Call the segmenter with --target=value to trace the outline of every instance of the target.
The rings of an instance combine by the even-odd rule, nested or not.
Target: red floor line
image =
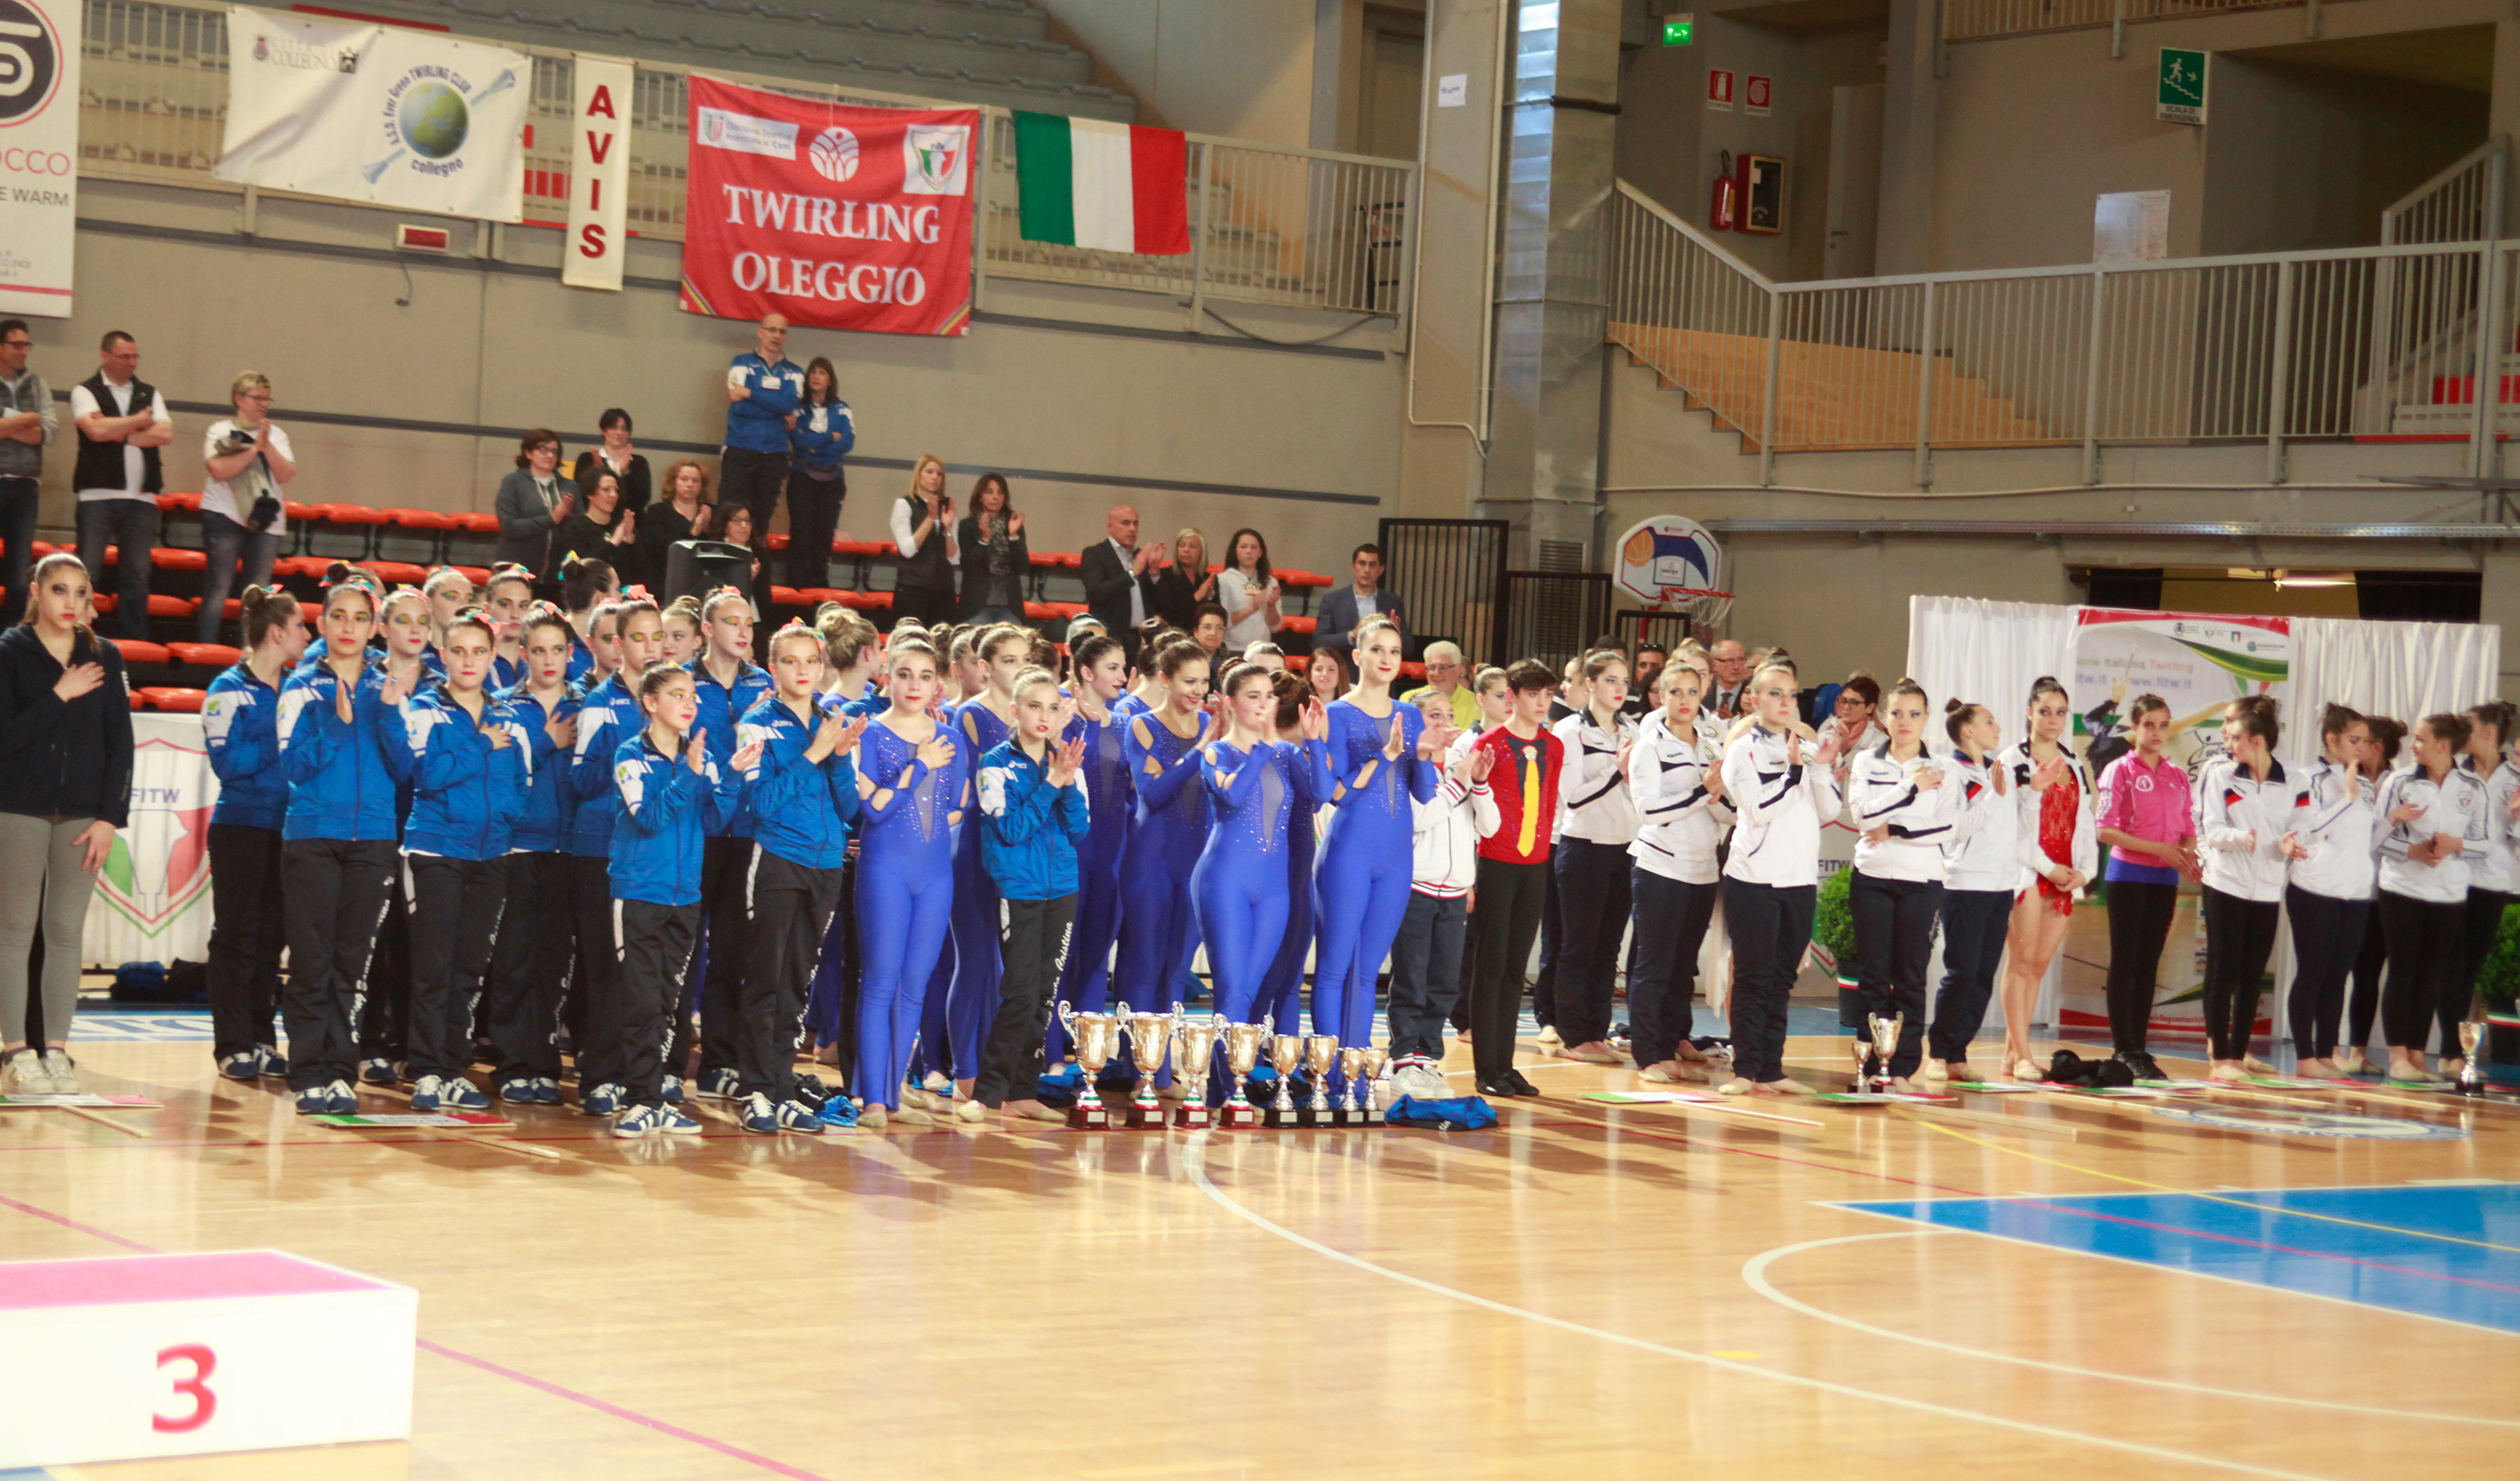
[[[123,1237],[30,1204],[0,1194],[0,1205],[61,1226],[70,1230],[137,1252],[155,1254],[163,1252],[154,1247]]]

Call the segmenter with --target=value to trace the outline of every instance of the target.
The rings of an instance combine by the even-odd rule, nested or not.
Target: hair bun
[[[1947,714],[1955,713],[1970,707],[1967,701],[1955,697],[1947,700],[1944,711]]]

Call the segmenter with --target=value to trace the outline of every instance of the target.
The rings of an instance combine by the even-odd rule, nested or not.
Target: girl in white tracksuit
[[[1968,1047],[1983,1024],[2015,898],[2029,875],[2022,852],[2022,835],[2011,772],[1994,753],[2001,740],[2000,723],[1986,706],[1954,699],[1946,704],[1946,729],[1955,748],[1947,763],[1962,795],[1962,813],[1947,847],[1941,915],[1946,971],[1935,1004],[1924,1075],[1928,1082],[1977,1078],[1967,1063]]]
[[[2213,1078],[2243,1081],[2251,1072],[2245,1060],[2264,968],[2273,944],[2286,875],[2287,851],[2283,842],[2295,813],[2296,787],[2272,753],[2278,735],[2276,703],[2270,696],[2246,696],[2226,707],[2222,724],[2225,754],[2206,765],[2195,789],[2195,828],[2204,883],[2199,911],[2207,940],[2203,1002]]]
[[[1563,1058],[1614,1064],[1622,1058],[1608,1045],[1614,977],[1630,913],[1629,849],[1641,824],[1620,766],[1637,734],[1635,722],[1620,711],[1626,699],[1628,670],[1624,659],[1613,651],[1587,657],[1581,670],[1589,696],[1585,706],[1552,727],[1563,748],[1557,791],[1562,805],[1553,862],[1560,934],[1554,1022],[1562,1041],[1547,1051]]]
[[[1724,906],[1734,950],[1734,979],[1731,1003],[1735,1077],[1718,1088],[1723,1094],[1809,1095],[1808,1089],[1785,1075],[1781,1060],[1790,989],[1811,935],[1817,891],[1821,829],[1839,812],[1840,798],[1829,770],[1837,758],[1832,740],[1812,747],[1814,739],[1794,714],[1796,680],[1792,669],[1773,663],[1754,674],[1749,688],[1754,722],[1728,745],[1722,769],[1723,787],[1739,818],[1725,872]]]
[[[1902,1026],[1886,1071],[1903,1091],[1921,1062],[1925,1033],[1925,976],[1944,889],[1946,852],[1966,808],[1992,805],[1989,795],[1966,796],[1959,770],[1928,753],[1922,740],[1928,702],[1921,687],[1905,678],[1892,688],[1882,708],[1888,739],[1851,758],[1848,786],[1859,834],[1850,900],[1856,934],[1856,977],[1868,1015],[1903,1017]],[[1869,1050],[1865,1055],[1868,1075],[1881,1071]]]
[[[2513,814],[2520,805],[2520,771],[2505,754],[2520,713],[2510,701],[2496,700],[2465,711],[2472,729],[2465,762],[2486,791],[2487,855],[2472,871],[2463,925],[2462,954],[2453,997],[2462,1007],[2470,1002],[2483,966],[2498,942],[2504,910],[2512,902],[2520,869],[2515,867],[2515,843],[2520,841]],[[2465,1066],[2453,1026],[2445,1025],[2443,1074],[2452,1075]],[[2505,999],[2498,1007],[2506,1012],[2511,1005]]]
[[[2309,771],[2294,794],[2292,816],[2282,842],[2289,862],[2284,907],[2294,945],[2295,974],[2287,1003],[2299,1075],[2317,1080],[2344,1077],[2334,1059],[2348,978],[2360,956],[2370,917],[2376,877],[2377,783],[2362,774],[2362,759],[2372,743],[2366,720],[2344,705],[2328,704],[2321,717],[2322,759]]]
[[[2440,1080],[2422,1064],[2425,1046],[2438,1017],[2449,1049],[2456,1049],[2455,1026],[2466,1005],[2452,1000],[2459,983],[2457,964],[2471,870],[2486,857],[2490,804],[2483,782],[2454,764],[2469,737],[2469,723],[2460,716],[2441,712],[2417,722],[2410,735],[2416,767],[2388,776],[2378,803],[2385,826],[2380,849],[2378,908],[2390,951],[2380,1011],[2390,1052],[2389,1079],[2439,1084]]]
[[[1700,950],[1720,893],[1718,847],[1732,811],[1725,799],[1720,751],[1703,740],[1698,724],[1705,676],[1687,664],[1672,663],[1660,675],[1665,706],[1645,716],[1628,761],[1629,789],[1642,824],[1629,849],[1636,942],[1629,982],[1632,1053],[1642,1081],[1665,1083],[1706,1079],[1702,1055],[1690,1047],[1691,1008]]]

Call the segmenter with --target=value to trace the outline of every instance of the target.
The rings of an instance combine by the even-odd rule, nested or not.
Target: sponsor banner
[[[633,94],[633,65],[627,61],[580,53],[574,56],[568,210],[562,276],[564,286],[618,292],[622,290],[626,245],[626,202],[630,132],[625,118]]]
[[[120,831],[98,878],[83,930],[85,962],[111,966],[131,962],[205,961],[211,917],[207,830],[219,787],[206,757],[203,721],[194,714],[133,714],[135,749],[129,826]]]
[[[968,330],[972,214],[970,157],[978,136],[978,111],[843,107],[748,89],[696,74],[690,79],[691,126],[681,307],[692,313],[750,320],[777,311],[796,325],[919,335],[961,335]]]
[[[82,5],[79,0],[0,0],[0,202],[5,202],[0,233],[0,315],[68,317],[72,310],[73,237],[76,208]]]
[[[2167,700],[2174,723],[2167,753],[2194,775],[2221,749],[2221,712],[2232,699],[2253,694],[2271,694],[2290,716],[2289,668],[2292,648],[2288,618],[2076,607],[2071,693],[2074,734],[2095,778],[2112,761],[2134,749],[2127,715],[2135,701],[2149,693]]]
[[[212,173],[222,180],[400,208],[501,222],[522,219],[522,132],[532,78],[530,57],[502,47],[396,26],[238,8],[229,17],[229,97],[222,155]]]

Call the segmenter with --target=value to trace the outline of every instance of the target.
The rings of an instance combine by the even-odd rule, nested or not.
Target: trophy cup
[[[1337,1054],[1338,1068],[1344,1083],[1344,1089],[1332,1112],[1330,1124],[1340,1128],[1353,1128],[1363,1125],[1366,1113],[1360,1104],[1359,1091],[1364,1069],[1365,1050],[1344,1047]]]
[[[1292,1098],[1291,1080],[1303,1057],[1304,1038],[1298,1035],[1274,1035],[1269,1042],[1271,1062],[1277,1073],[1277,1087],[1275,1097],[1266,1114],[1265,1124],[1272,1128],[1287,1128],[1304,1124]]]
[[[1863,1095],[1869,1091],[1872,1070],[1871,1057],[1873,1047],[1868,1035],[1860,1033],[1850,1040],[1852,1054],[1856,1068],[1850,1094]]]
[[[1222,1109],[1221,1128],[1229,1130],[1249,1129],[1259,1124],[1260,1112],[1247,1099],[1247,1078],[1257,1066],[1266,1037],[1265,1024],[1221,1023],[1228,1070],[1233,1078],[1231,1095]]]
[[[2458,1025],[2458,1036],[2462,1047],[2463,1064],[2455,1079],[2455,1085],[2459,1094],[2467,1096],[2481,1096],[2486,1088],[2481,1056],[2488,1038],[2486,1023],[2462,1020]]]
[[[1096,1091],[1097,1077],[1118,1049],[1119,1019],[1111,1013],[1075,1013],[1067,1001],[1059,1001],[1056,1010],[1071,1040],[1074,1054],[1083,1073],[1076,1104],[1069,1111],[1066,1124],[1070,1130],[1107,1130],[1109,1125],[1108,1115]]]
[[[1311,1035],[1304,1040],[1304,1055],[1311,1072],[1311,1102],[1300,1114],[1298,1125],[1319,1128],[1328,1128],[1338,1124],[1328,1093],[1328,1076],[1339,1059],[1339,1042],[1335,1035]]]
[[[1375,1089],[1383,1068],[1390,1056],[1388,1051],[1369,1048],[1361,1052],[1363,1060],[1361,1087],[1352,1080],[1352,1093],[1361,1110],[1361,1126],[1375,1127],[1386,1125],[1381,1110],[1375,1106]]]
[[[1226,1025],[1221,1014],[1213,1014],[1201,1023],[1182,1018],[1174,1032],[1174,1070],[1186,1098],[1173,1108],[1172,1123],[1177,1128],[1198,1130],[1210,1127],[1213,1115],[1206,1101],[1208,1076],[1211,1072],[1214,1048]]]
[[[1138,1070],[1136,1089],[1126,1114],[1126,1125],[1133,1130],[1162,1130],[1166,1124],[1166,1113],[1158,1095],[1156,1081],[1165,1063],[1179,1013],[1134,1013],[1124,1001],[1118,1005],[1118,1018],[1126,1030]]]
[[[1874,1094],[1889,1094],[1894,1078],[1889,1067],[1904,1027],[1904,1011],[1887,1017],[1868,1013],[1867,1021],[1872,1051],[1877,1060],[1868,1090]]]

